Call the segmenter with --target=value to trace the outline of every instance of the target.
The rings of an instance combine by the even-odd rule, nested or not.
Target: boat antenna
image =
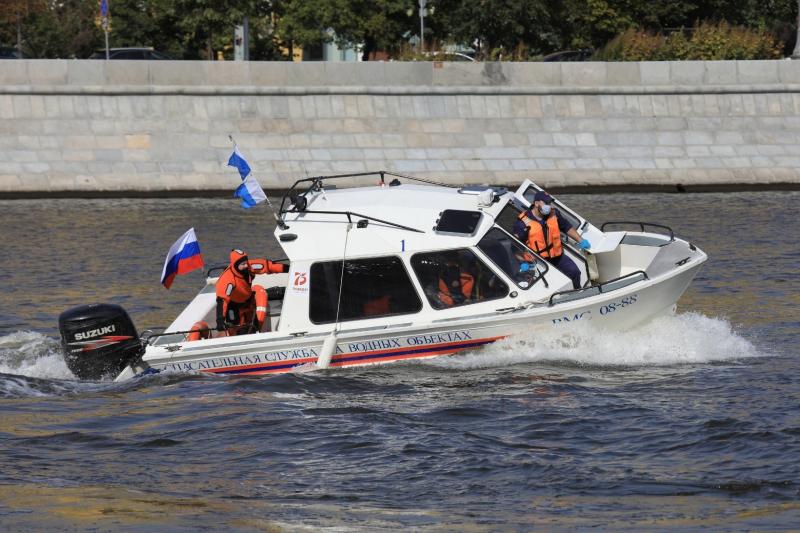
[[[349,234],[353,226],[352,222],[348,220],[345,237],[340,276],[340,279],[334,328],[329,336],[325,339],[316,363],[317,367],[321,369],[327,368],[330,363],[337,346],[337,335],[339,327],[340,309],[343,287],[343,281],[347,246],[348,242]]]

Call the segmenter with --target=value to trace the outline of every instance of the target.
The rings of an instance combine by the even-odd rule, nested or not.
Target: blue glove
[[[530,264],[525,262],[524,262],[520,264],[519,268],[519,272],[524,273],[524,272],[528,272],[530,269]]]
[[[589,249],[591,246],[590,242],[586,239],[582,239],[579,244],[580,248],[584,250]]]

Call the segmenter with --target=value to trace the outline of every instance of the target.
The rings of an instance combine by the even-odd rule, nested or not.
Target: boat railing
[[[198,333],[205,333],[210,336],[219,330],[211,326],[204,328],[194,328],[189,330],[175,331],[165,331],[161,333],[156,333],[152,331],[155,329],[166,329],[164,328],[152,328],[143,333],[140,337],[143,343],[147,345],[175,344],[187,341],[189,334]],[[242,325],[232,325],[226,326],[226,331],[235,330],[237,335],[252,333],[258,332],[253,330],[254,326],[251,324],[244,324]]]
[[[151,327],[140,333],[140,340],[144,346],[179,343],[185,340],[190,331],[179,331],[167,332],[168,327]],[[173,335],[177,338],[170,339]]]
[[[373,172],[355,173],[309,177],[296,181],[282,197],[277,220],[278,225],[282,230],[289,229],[283,218],[286,213],[341,215],[347,217],[349,223],[353,223],[352,217],[359,217],[358,227],[367,227],[368,220],[417,233],[426,233],[421,230],[393,222],[350,211],[320,210],[307,210],[308,201],[306,197],[311,193],[323,190],[323,181],[350,178],[361,178],[371,176],[379,176],[381,185],[392,187],[400,184],[399,178],[434,185],[451,188],[457,188],[458,186],[386,171],[375,171]],[[307,188],[300,192],[301,184],[309,184]],[[395,178],[386,185],[386,176]]]
[[[639,226],[641,232],[646,232],[646,227],[658,228],[667,231],[669,235],[670,241],[674,241],[675,239],[673,230],[669,227],[664,225],[646,222],[636,221],[609,221],[602,224],[600,230],[605,231],[606,226],[617,225],[632,225]]]
[[[210,267],[206,272],[206,278],[211,278],[213,273],[225,271],[224,270],[230,265],[224,264]],[[271,262],[276,263],[282,263],[288,261],[288,258],[278,258],[280,259],[271,260]]]
[[[297,212],[316,214],[341,215],[346,217],[349,223],[353,222],[353,217],[360,217],[357,222],[357,227],[362,228],[367,227],[368,221],[372,221],[413,232],[420,233],[425,233],[424,231],[414,228],[393,222],[350,211],[322,210],[312,210],[304,209]],[[290,227],[281,220],[277,221],[280,228],[285,230]]]
[[[555,292],[550,296],[549,303],[550,306],[571,301],[573,301],[609,292],[622,288],[637,282],[650,279],[643,270],[638,270],[625,275],[596,285],[572,290]]]
[[[461,186],[457,185],[447,184],[422,178],[381,170],[369,172],[341,174],[325,176],[317,176],[304,178],[296,181],[282,197],[278,215],[281,216],[285,213],[304,211],[305,203],[305,197],[310,193],[322,190],[324,181],[352,178],[364,178],[372,176],[379,176],[381,185],[391,186],[400,185],[398,178],[434,185],[451,188],[457,188]],[[390,183],[386,183],[386,176],[394,178]],[[303,184],[308,184],[308,187],[301,191]]]
[[[569,251],[583,263],[588,281],[590,271],[588,261],[585,254],[582,250],[571,245],[568,238],[565,233],[561,235],[562,242],[562,246],[569,250]]]

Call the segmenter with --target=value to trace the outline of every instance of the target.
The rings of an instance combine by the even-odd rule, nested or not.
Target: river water
[[[402,529],[433,531],[624,530],[796,530],[800,522],[800,281],[800,248],[795,230],[799,192],[751,192],[743,193],[562,195],[563,200],[593,221],[640,220],[664,223],[705,250],[711,257],[679,303],[678,314],[622,334],[591,330],[586,324],[566,337],[520,335],[472,352],[421,363],[254,378],[170,374],[150,376],[123,384],[74,380],[58,353],[57,315],[71,306],[98,301],[121,304],[140,328],[167,325],[203,282],[199,271],[178,278],[169,292],[158,284],[165,253],[175,238],[194,226],[208,264],[223,263],[230,247],[243,247],[253,255],[281,256],[272,238],[274,222],[268,209],[241,210],[234,199],[0,200],[0,386],[0,530],[195,531],[201,530],[276,531],[286,530],[383,531]]]

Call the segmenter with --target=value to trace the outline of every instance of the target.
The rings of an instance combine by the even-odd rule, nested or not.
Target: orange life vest
[[[443,304],[448,307],[462,303],[471,297],[472,292],[474,285],[474,280],[473,276],[465,272],[461,272],[458,282],[459,287],[452,287],[454,293],[443,278],[439,278],[439,292],[438,297]]]
[[[554,212],[544,219],[547,230],[545,233],[540,222],[527,216],[527,212],[523,212],[518,217],[528,228],[527,246],[544,258],[555,258],[562,255],[562,246],[560,232],[558,225],[558,219]]]
[[[252,284],[255,275],[265,273],[279,273],[288,271],[287,266],[280,263],[274,263],[265,259],[257,259],[249,260],[246,254],[239,250],[232,250],[230,254],[230,264],[220,276],[216,284],[216,293],[218,304],[217,314],[218,326],[220,321],[225,321],[240,326],[251,324],[255,315],[259,312],[259,327],[264,324],[260,317],[266,318],[266,309],[267,305],[266,292],[257,295],[260,301],[256,301]],[[230,328],[228,334],[246,333],[245,328]]]
[[[390,295],[385,295],[368,301],[363,304],[363,312],[365,316],[375,316],[391,314]]]

